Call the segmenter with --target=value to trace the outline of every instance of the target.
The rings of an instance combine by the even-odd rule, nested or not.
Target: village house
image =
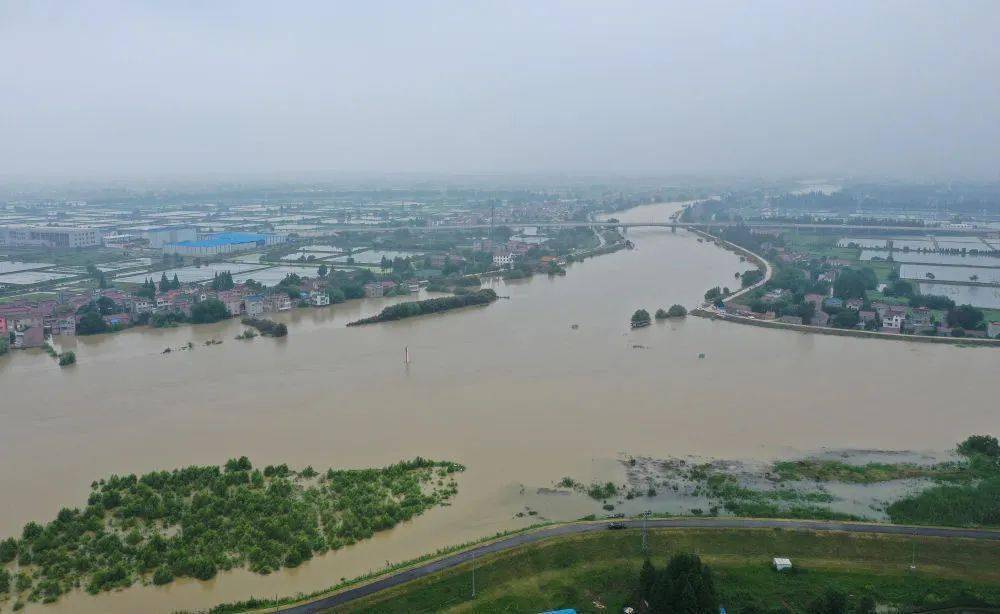
[[[309,300],[310,304],[316,307],[328,306],[330,304],[330,300],[329,295],[324,292],[313,291],[315,292],[310,293]]]
[[[9,330],[6,317],[0,315],[0,336],[6,338],[9,334]]]
[[[986,334],[989,338],[994,339],[1000,338],[1000,321],[992,321],[987,323],[987,327]]]
[[[779,289],[772,290],[766,293],[761,297],[764,302],[773,302],[777,301],[790,294],[791,293],[787,290],[779,288]]]
[[[872,310],[860,310],[858,315],[861,322],[867,324],[871,322],[876,320],[877,313]]]
[[[861,310],[864,304],[864,300],[857,298],[852,298],[845,301],[845,306],[850,309],[857,311]]]
[[[52,335],[57,336],[72,336],[76,334],[76,318],[73,316],[68,316],[66,317],[60,317],[52,318],[49,323],[49,327]]]
[[[511,240],[506,243],[506,251],[515,255],[516,256],[522,256],[528,252],[533,246],[532,244],[526,242]]]
[[[43,328],[39,325],[20,329],[15,331],[15,336],[14,347],[20,349],[39,347],[43,345],[45,340]]]
[[[822,303],[825,297],[824,295],[816,293],[809,293],[804,296],[804,302],[807,303],[812,304],[818,312],[822,307]]]
[[[828,326],[829,321],[830,317],[825,311],[819,310],[813,313],[811,320],[811,325],[818,326]]]
[[[109,327],[125,327],[129,325],[131,321],[130,313],[119,313],[117,314],[113,314],[103,315],[102,318]]]
[[[265,311],[274,312],[289,311],[292,307],[291,299],[285,292],[273,292],[265,297],[264,302],[264,307]]]
[[[922,331],[931,328],[931,314],[930,309],[923,307],[913,308],[910,318],[910,326],[916,331]]]
[[[844,304],[843,300],[839,298],[835,297],[831,297],[823,300],[823,306],[827,308],[833,308],[838,309],[843,308]]]
[[[493,250],[494,245],[492,240],[483,238],[474,240],[472,246],[473,251],[482,252],[488,252]]]
[[[901,333],[905,320],[904,316],[896,315],[892,315],[882,320],[881,332],[888,333],[893,333],[897,334]]]
[[[889,309],[889,305],[885,303],[880,302],[872,303],[872,309],[878,314],[879,318],[883,319],[888,316]]]
[[[130,303],[131,311],[136,314],[152,313],[156,308],[156,303],[144,298],[135,298]]]
[[[907,313],[908,309],[905,305],[890,305],[887,311],[888,318],[889,317],[899,316],[905,319],[907,317]]]
[[[233,315],[238,315],[242,313],[242,306],[243,302],[241,294],[235,290],[225,290],[217,292],[215,298],[224,304],[228,312]]]
[[[375,298],[383,296],[383,287],[381,283],[377,282],[370,282],[363,285],[365,297],[371,298]]]
[[[259,295],[246,296],[243,302],[246,315],[250,317],[257,317],[265,312],[264,296]]]

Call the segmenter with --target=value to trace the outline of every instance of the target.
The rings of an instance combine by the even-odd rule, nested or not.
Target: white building
[[[498,254],[493,256],[493,265],[501,267],[507,267],[511,266],[514,262],[515,257],[514,254],[509,253],[505,254]]]
[[[138,229],[137,234],[148,241],[150,247],[157,248],[162,248],[165,244],[197,240],[198,237],[196,228],[192,227],[187,227],[150,226]]]
[[[891,315],[882,319],[882,332],[895,333],[901,332],[905,318],[903,315]]]
[[[79,248],[101,246],[101,234],[98,230],[89,228],[57,227],[18,225],[0,226],[0,246],[15,247]]]
[[[318,307],[327,306],[330,304],[330,299],[328,294],[321,292],[312,292],[310,295],[310,303],[314,306]]]
[[[987,327],[987,336],[992,339],[1000,338],[1000,322],[988,322]]]
[[[258,295],[245,297],[244,303],[246,315],[250,317],[254,317],[263,314],[265,310],[264,301],[262,297]]]

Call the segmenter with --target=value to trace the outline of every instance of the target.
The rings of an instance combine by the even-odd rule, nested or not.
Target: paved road
[[[346,604],[352,601],[468,562],[475,558],[555,537],[608,530],[606,522],[563,524],[505,538],[444,557],[329,596],[312,602],[283,608],[281,612],[299,614],[316,613],[332,607]],[[775,528],[817,531],[838,531],[858,533],[932,537],[954,537],[1000,541],[1000,531],[935,527],[914,527],[873,523],[859,523],[828,521],[747,519],[733,518],[668,518],[647,520],[648,528],[750,529],[761,528]],[[625,527],[634,529],[642,527],[642,520],[624,520]]]

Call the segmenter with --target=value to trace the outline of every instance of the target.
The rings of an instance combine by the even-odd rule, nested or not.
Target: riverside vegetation
[[[0,565],[17,564],[14,576],[0,566],[0,600],[12,596],[22,605],[24,600],[50,602],[76,587],[95,593],[140,583],[166,584],[178,576],[209,580],[220,571],[242,566],[261,574],[298,565],[315,555],[356,543],[438,505],[445,505],[458,492],[454,474],[465,470],[461,464],[417,458],[381,468],[318,472],[309,467],[296,471],[283,464],[256,469],[245,456],[220,466],[195,466],[141,475],[112,476],[92,483],[92,491],[84,509],[63,508],[51,523],[26,523],[19,538],[13,537],[0,541]]]
[[[348,323],[347,326],[355,326],[402,319],[446,311],[470,306],[487,305],[499,299],[496,293],[493,289],[482,289],[477,291],[453,296],[400,303],[386,307],[377,315],[361,319]]]
[[[677,459],[645,462],[655,469],[650,473],[632,457],[624,462],[629,471],[643,474],[624,486],[609,482],[585,485],[567,476],[555,485],[572,490],[604,503],[604,509],[610,511],[622,500],[652,497],[667,489],[677,492],[680,486],[687,486],[690,496],[708,498],[709,509],[693,508],[691,514],[718,515],[724,511],[735,516],[859,520],[863,517],[833,509],[839,500],[823,486],[832,483],[875,485],[900,480],[924,480],[926,487],[890,502],[884,508],[884,514],[894,523],[979,527],[1000,527],[1000,444],[992,435],[973,435],[956,447],[957,459],[933,464],[871,462],[863,464],[853,464],[837,460],[819,459],[787,460],[771,463],[760,473],[747,473],[741,464],[726,461],[690,463]]]
[[[288,332],[286,324],[276,322],[272,320],[264,318],[244,317],[240,322],[246,326],[250,326],[259,330],[261,335],[275,337],[286,337]],[[253,336],[246,336],[245,332],[243,338],[248,339]]]

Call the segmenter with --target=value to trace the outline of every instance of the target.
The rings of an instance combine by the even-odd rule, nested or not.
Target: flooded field
[[[30,270],[23,270],[18,272],[8,273],[0,275],[0,284],[27,285],[56,280],[72,277],[72,274]]]
[[[984,255],[968,255],[964,256],[955,254],[927,253],[909,251],[893,250],[892,255],[893,260],[898,263],[927,264],[936,264],[996,268],[1000,268],[1000,257]],[[882,251],[863,250],[860,259],[865,260],[880,259],[887,260],[890,252]]]
[[[261,266],[245,263],[213,263],[200,266],[190,266],[179,268],[124,276],[116,279],[123,282],[134,283],[140,283],[151,277],[156,281],[165,273],[170,280],[175,274],[181,282],[185,283],[211,280],[216,273],[230,272],[234,274],[259,268]]]
[[[240,283],[252,278],[254,280],[267,286],[275,285],[284,279],[288,274],[293,273],[303,276],[316,277],[319,265],[315,266],[281,266],[259,269],[252,271],[239,274],[234,274],[234,281]]]
[[[84,505],[92,480],[108,475],[220,462],[245,454],[257,465],[286,462],[293,466],[346,467],[381,466],[418,455],[466,464],[454,502],[359,544],[312,560],[295,569],[260,576],[244,570],[226,572],[207,582],[189,580],[92,596],[73,594],[48,607],[28,606],[26,612],[168,612],[246,598],[310,592],[397,561],[544,519],[570,519],[601,511],[601,504],[585,496],[544,494],[567,475],[584,483],[627,480],[622,455],[660,459],[690,456],[760,462],[829,448],[942,451],[972,433],[1000,430],[991,383],[1000,365],[1000,354],[991,350],[808,334],[686,318],[631,331],[627,322],[634,309],[698,305],[707,287],[728,285],[744,266],[734,254],[679,230],[634,228],[627,233],[637,247],[571,265],[567,276],[492,283],[501,299],[492,305],[366,327],[346,328],[347,323],[407,298],[353,300],[330,309],[298,310],[271,316],[288,324],[288,338],[234,342],[242,327],[237,321],[65,339],[60,351],[74,349],[79,364],[64,370],[40,350],[0,356],[0,490],[0,537],[18,533],[27,521],[52,519],[61,507]],[[657,205],[615,214],[620,220],[664,220],[676,205]],[[161,354],[191,341],[195,350]],[[403,348],[408,346],[412,362],[404,365]],[[223,339],[222,345],[203,346],[208,339]]]
[[[915,280],[930,280],[964,282],[970,281],[988,284],[1000,284],[1000,268],[979,268],[973,267],[902,264],[899,273],[901,278]]]
[[[30,262],[25,262],[0,260],[0,274],[4,274],[37,269],[42,269],[54,266],[52,263]]]
[[[979,307],[996,309],[1000,309],[1000,287],[974,286],[938,283],[923,281],[919,283],[920,293],[946,296],[951,299],[957,304],[968,304]]]
[[[846,247],[855,246],[870,249],[887,249],[888,245],[888,239],[866,238],[843,238],[838,241],[837,245],[840,247]]]
[[[369,250],[353,254],[350,257],[358,264],[379,264],[383,257],[391,260],[398,257],[403,258],[415,256],[420,252],[385,250]],[[333,259],[334,262],[346,262],[349,256],[344,256]]]

